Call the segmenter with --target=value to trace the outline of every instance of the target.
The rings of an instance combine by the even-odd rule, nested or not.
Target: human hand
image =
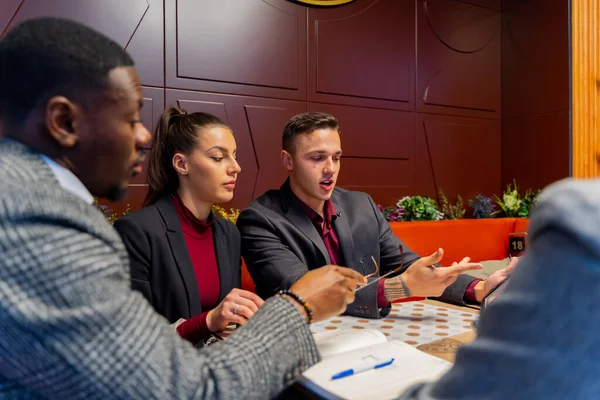
[[[488,277],[485,281],[481,281],[476,284],[474,290],[475,298],[477,302],[481,303],[486,296],[496,287],[508,277],[512,272],[519,261],[517,257],[513,257],[511,261],[508,266],[502,269],[497,271]]]
[[[465,257],[459,263],[455,262],[451,266],[438,268],[433,265],[442,261],[444,250],[440,248],[430,256],[420,258],[406,269],[406,270],[398,279],[401,277],[409,291],[411,296],[428,297],[436,297],[441,295],[447,287],[455,281],[461,273],[471,270],[478,270],[483,268],[480,263],[471,263],[469,257]]]
[[[354,290],[358,284],[365,284],[367,280],[363,275],[349,268],[331,265],[327,265],[310,271],[300,278],[290,289],[290,291],[301,297],[311,308],[313,312],[313,318],[315,322],[326,319],[332,316],[338,315],[345,311],[348,304],[354,301]]]
[[[206,320],[209,331],[213,332],[220,331],[226,328],[229,323],[236,323],[242,325],[246,323],[248,319],[252,317],[264,303],[262,299],[254,293],[236,288],[229,292],[219,305],[208,313]]]

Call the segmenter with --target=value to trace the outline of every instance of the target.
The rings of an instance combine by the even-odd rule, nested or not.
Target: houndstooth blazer
[[[39,155],[17,141],[4,139],[0,141],[0,398],[165,399],[209,398],[232,399],[261,399],[273,397],[295,378],[318,360],[318,354],[308,326],[294,306],[283,298],[270,299],[247,324],[223,343],[199,350],[180,338],[163,317],[159,316],[140,294],[130,289],[127,253],[118,235],[99,211],[59,186],[52,172]]]

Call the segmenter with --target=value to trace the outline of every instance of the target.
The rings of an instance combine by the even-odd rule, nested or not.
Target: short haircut
[[[307,113],[298,114],[289,119],[284,128],[282,140],[282,149],[290,153],[292,153],[294,149],[294,143],[296,138],[301,135],[307,135],[319,129],[331,129],[339,132],[339,123],[337,119],[330,114],[318,112],[309,112]]]
[[[104,91],[107,87],[107,77],[109,72],[117,67],[134,65],[133,60],[122,47],[102,34],[81,24],[69,20],[57,18],[39,18],[26,21],[14,27],[0,42],[0,119],[16,124],[22,122],[37,105],[44,104],[53,96],[62,95],[85,105],[86,93]]]

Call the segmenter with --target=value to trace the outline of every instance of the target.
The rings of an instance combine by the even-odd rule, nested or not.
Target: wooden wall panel
[[[494,10],[499,11],[502,9],[502,0],[460,0],[466,3],[467,3]]]
[[[343,7],[320,9],[309,9],[309,101],[409,110],[414,110],[415,33],[414,0],[364,0]]]
[[[129,0],[125,2],[117,0],[96,0],[83,2],[78,0],[23,0],[17,12],[12,18],[11,25],[17,24],[28,19],[49,16],[67,18],[80,22],[102,32],[127,49],[135,60],[137,69],[143,84],[153,86],[164,86],[163,18],[163,7],[162,0]],[[0,16],[4,15],[1,11],[9,11],[8,6],[4,3],[0,9]]]
[[[419,114],[417,118],[417,134],[424,136],[426,146],[428,150],[429,160],[421,160],[420,164],[429,161],[435,186],[439,191],[440,187],[451,200],[459,193],[465,201],[469,198],[473,198],[479,193],[490,195],[499,191],[501,175],[499,166],[501,162],[501,121],[495,120],[451,117],[447,116]]]
[[[126,48],[130,55],[134,58],[137,70],[143,85],[164,87],[165,83],[164,74],[164,47],[163,0],[146,0],[148,7],[135,32],[131,38]]]
[[[530,0],[504,12],[502,24],[503,33],[502,50],[502,84],[503,118],[510,118],[563,110],[570,108],[569,89],[569,16],[567,0]]]
[[[22,2],[21,0],[5,0],[0,3],[0,36],[3,36],[8,27],[11,20],[14,16]]]
[[[497,119],[501,117],[501,90],[500,73],[501,49],[500,12],[453,0],[417,0],[417,44],[417,82],[416,97],[417,111],[443,114]]]
[[[569,109],[560,112],[507,119],[503,120],[502,133],[502,174],[503,188],[514,179],[524,191],[529,188],[535,189],[542,188],[555,181],[569,176],[570,156],[569,119]]]
[[[509,9],[522,4],[531,0],[502,0],[502,10],[504,11],[508,11]]]
[[[342,166],[337,183],[338,186],[351,190],[355,190],[369,193],[376,203],[386,206],[394,205],[402,197],[406,195],[414,195],[414,164],[406,160],[396,159],[386,159],[354,157],[342,157]]]
[[[306,99],[306,8],[283,0],[250,1],[246,0],[202,0],[180,0],[166,2],[166,64],[167,86],[176,88],[302,100]]]
[[[344,157],[356,157],[407,160],[414,159],[415,133],[415,113],[347,106],[314,103],[309,103],[308,107],[309,111],[325,112],[333,115],[340,121],[341,137]]]
[[[523,190],[541,188],[554,181],[571,175],[570,150],[571,141],[569,115],[570,109],[569,38],[569,0],[531,0],[522,2],[510,1],[505,4],[511,6],[503,11],[502,104],[502,188],[515,179]]]
[[[97,0],[84,2],[77,0],[55,0],[51,1],[41,0],[24,0],[11,24],[16,24],[25,20],[38,17],[49,16],[68,18],[82,23],[102,32],[123,46],[127,45],[149,8],[147,0],[130,0],[126,3],[118,0]]]

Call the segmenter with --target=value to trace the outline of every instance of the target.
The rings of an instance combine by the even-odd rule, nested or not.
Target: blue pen
[[[331,380],[334,380],[350,376],[372,369],[377,369],[385,367],[390,365],[394,362],[394,358],[380,359],[373,357],[373,361],[367,362],[360,365],[340,372],[332,376]]]

